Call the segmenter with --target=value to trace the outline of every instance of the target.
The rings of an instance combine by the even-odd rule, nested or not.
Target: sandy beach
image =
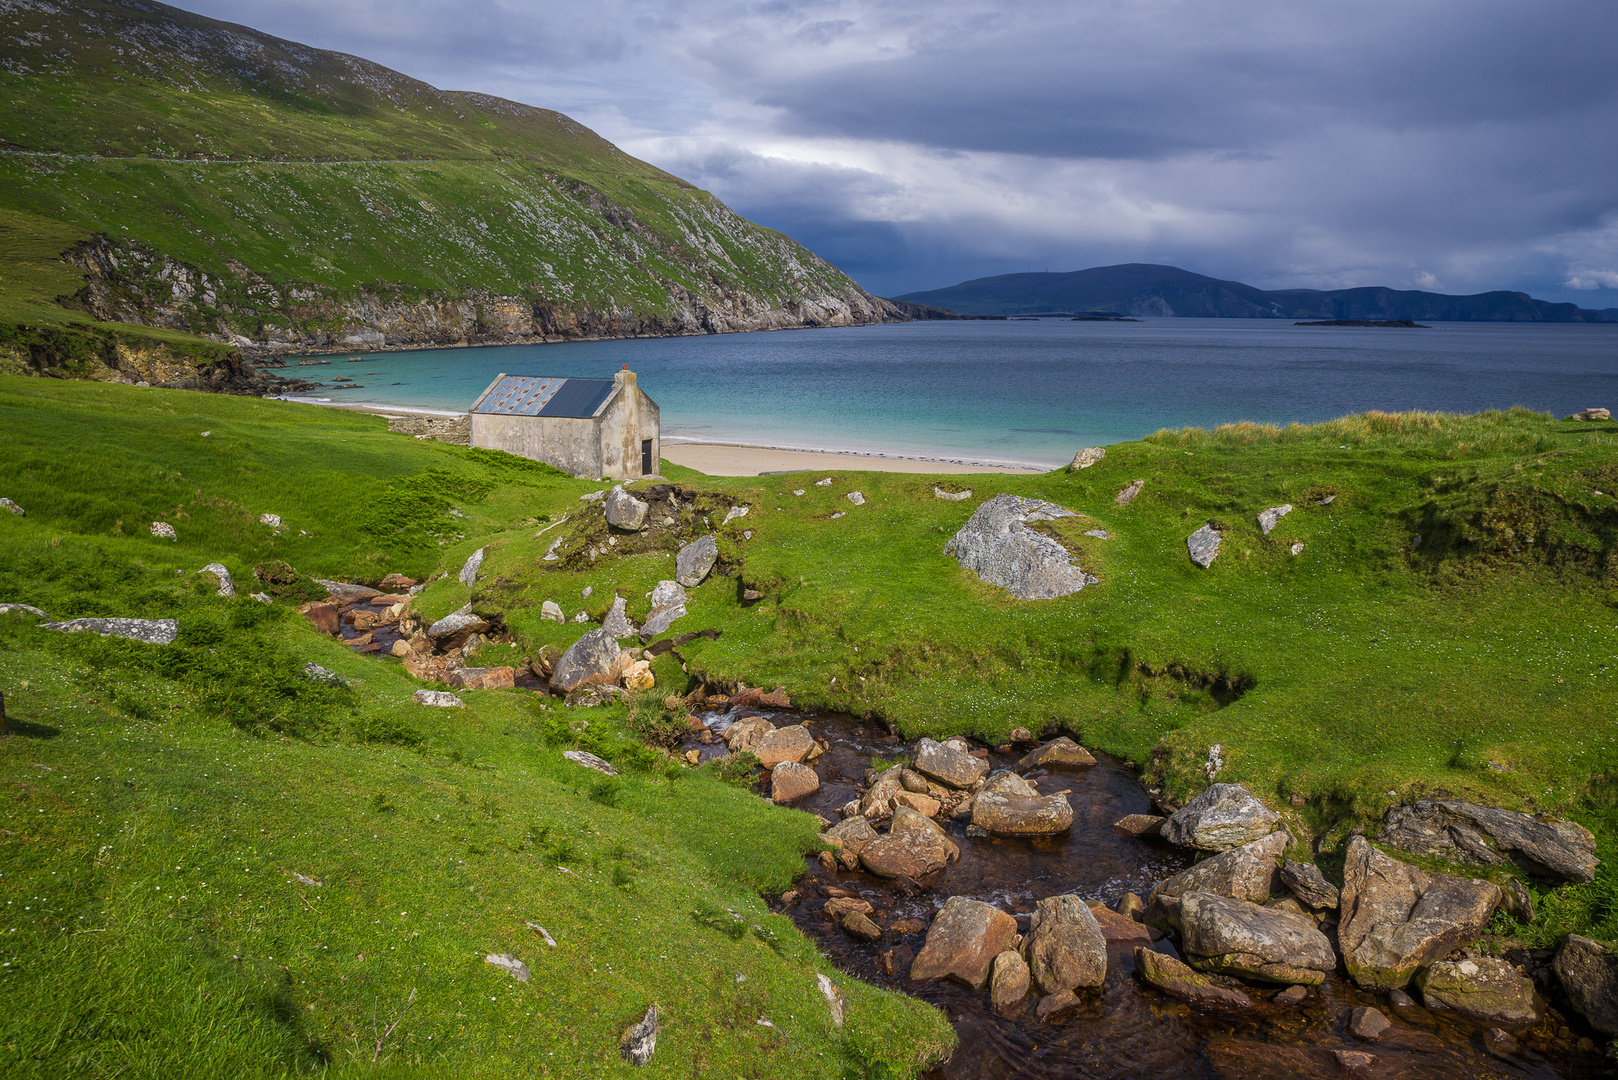
[[[1039,473],[1055,467],[996,465],[930,458],[914,458],[831,451],[813,451],[729,444],[664,440],[661,449],[663,459],[714,476],[752,476],[770,472],[805,471],[836,469],[932,474],[996,473]],[[446,417],[462,415],[453,411],[362,402],[331,401],[289,396],[282,400],[379,415]]]

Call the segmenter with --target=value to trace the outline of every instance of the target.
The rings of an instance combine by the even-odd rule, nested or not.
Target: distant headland
[[[1417,321],[1498,321],[1507,322],[1618,323],[1618,309],[1588,310],[1572,304],[1541,301],[1520,292],[1494,291],[1464,296],[1374,287],[1333,290],[1264,290],[1239,282],[1212,278],[1168,265],[1130,263],[1063,273],[1020,273],[973,279],[950,287],[900,295],[895,301],[970,315],[1022,316],[1059,311],[1078,313],[1102,311],[1123,316],[1171,316],[1212,318],[1269,318],[1383,325]]]

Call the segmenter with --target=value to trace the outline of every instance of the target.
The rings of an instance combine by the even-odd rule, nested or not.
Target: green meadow
[[[0,514],[0,602],[31,603],[55,616],[177,617],[181,639],[166,648],[39,629],[28,615],[0,615],[0,678],[10,730],[0,742],[0,986],[0,1070],[7,1075],[591,1075],[619,1070],[618,1034],[656,1002],[664,1020],[651,1075],[907,1076],[952,1045],[946,1020],[927,1005],[843,978],[768,906],[818,846],[811,816],[775,807],[711,769],[689,769],[636,737],[667,721],[665,697],[698,687],[782,686],[804,707],[870,714],[907,735],[1061,730],[1138,765],[1144,780],[1180,798],[1201,786],[1211,747],[1221,747],[1223,771],[1284,811],[1329,867],[1342,840],[1396,802],[1438,792],[1572,817],[1596,831],[1604,866],[1594,883],[1540,895],[1542,920],[1518,936],[1548,943],[1568,929],[1618,939],[1618,757],[1613,744],[1618,427],[1516,411],[1469,416],[1370,414],[1307,427],[1169,431],[1116,447],[1083,472],[946,478],[843,470],[722,480],[664,464],[720,536],[720,565],[671,632],[718,631],[656,661],[657,689],[626,707],[569,708],[524,691],[467,691],[465,710],[424,709],[398,660],[360,656],[311,629],[293,608],[315,577],[375,582],[390,571],[434,579],[414,603],[427,618],[470,604],[503,620],[515,643],[486,647],[479,663],[522,662],[589,629],[539,618],[545,599],[599,619],[619,593],[639,621],[685,533],[609,547],[592,484],[518,458],[389,435],[381,419],[274,401],[0,376],[0,491],[28,515]],[[1057,601],[1019,601],[958,567],[942,548],[984,498],[1002,492],[1046,498],[1084,516],[1050,525],[1100,583]],[[1224,531],[1219,558],[1205,571],[1188,561],[1184,537],[1210,520]],[[217,599],[195,572],[212,560],[228,566],[244,599]],[[847,1026],[834,1028],[814,975],[832,975],[849,998]],[[572,747],[605,756],[622,774],[609,779],[561,758]],[[277,568],[277,603],[254,604],[255,568]],[[503,952],[528,964],[527,984],[483,959]],[[454,576],[479,547],[487,558],[474,588]],[[301,676],[311,660],[350,680],[336,687]],[[1266,536],[1255,515],[1283,503],[1295,508]],[[937,499],[933,486],[975,489],[964,501]],[[177,541],[150,536],[151,521],[171,522]],[[1137,479],[1142,492],[1125,507],[1114,496]]]

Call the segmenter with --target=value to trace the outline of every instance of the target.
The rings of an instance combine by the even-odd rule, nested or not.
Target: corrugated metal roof
[[[503,375],[487,389],[471,411],[486,414],[590,418],[612,392],[615,383],[611,380],[546,377],[531,377]]]

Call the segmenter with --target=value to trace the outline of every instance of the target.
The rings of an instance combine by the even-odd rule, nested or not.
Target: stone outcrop
[[[683,546],[677,554],[675,581],[681,586],[693,588],[702,584],[717,562],[718,553],[717,540],[713,534],[708,534]]]
[[[586,632],[556,660],[550,680],[552,687],[564,691],[570,691],[589,682],[607,679],[613,671],[621,651],[615,639],[604,628]]]
[[[413,700],[418,704],[435,707],[464,707],[464,703],[458,696],[451,692],[420,689],[413,693]]]
[[[1425,800],[1391,809],[1385,817],[1381,843],[1416,855],[1476,866],[1496,866],[1511,863],[1541,878],[1585,883],[1592,881],[1599,861],[1595,856],[1595,841],[1591,833],[1578,824],[1460,801]]]
[[[1158,884],[1149,896],[1145,922],[1161,929],[1179,929],[1181,899],[1187,894],[1200,891],[1261,904],[1276,891],[1279,864],[1290,838],[1286,832],[1277,831],[1267,837],[1213,856]]]
[[[1033,984],[1042,995],[1051,995],[1078,988],[1100,986],[1105,979],[1107,964],[1106,940],[1095,917],[1083,900],[1071,893],[1039,900],[1021,950],[1028,963]]]
[[[211,577],[216,585],[216,595],[225,598],[235,598],[236,590],[229,570],[223,564],[216,562],[211,562],[198,571],[198,575],[207,575]]]
[[[482,633],[490,628],[487,621],[473,612],[471,605],[467,604],[460,609],[431,624],[426,631],[426,636],[435,640],[452,637],[461,633]]]
[[[1162,837],[1181,846],[1216,852],[1234,848],[1270,834],[1280,821],[1280,815],[1266,807],[1240,784],[1212,784],[1167,819],[1162,828]]]
[[[1136,946],[1133,954],[1136,970],[1144,981],[1171,996],[1197,1006],[1230,1009],[1244,1009],[1252,1007],[1253,1000],[1242,992],[1216,984],[1209,976],[1198,972],[1173,957],[1156,952],[1145,946]]]
[[[1263,534],[1268,535],[1276,526],[1282,518],[1293,510],[1292,504],[1285,504],[1268,508],[1257,515],[1257,520]]]
[[[1439,960],[1418,973],[1414,980],[1428,1008],[1447,1008],[1456,1010],[1476,1022],[1518,1028],[1531,1026],[1538,1021],[1544,1010],[1531,981],[1506,961],[1490,958],[1468,958],[1458,961]]]
[[[1079,450],[1067,467],[1067,472],[1076,472],[1090,467],[1102,460],[1105,456],[1106,452],[1104,447],[1090,447]]]
[[[1188,536],[1186,542],[1189,556],[1192,562],[1205,569],[1209,568],[1218,554],[1222,538],[1222,532],[1216,529],[1210,524],[1206,524]]]
[[[481,668],[462,667],[449,672],[446,680],[453,689],[481,689],[512,688],[514,684],[514,669],[508,666]]]
[[[1404,987],[1416,971],[1477,938],[1502,898],[1498,887],[1486,881],[1426,873],[1392,858],[1372,847],[1363,837],[1354,837],[1348,848],[1340,906],[1339,945],[1349,974],[1362,988],[1382,990]]]
[[[1618,1035],[1618,957],[1592,939],[1578,935],[1569,935],[1558,950],[1554,962],[1554,970],[1563,989],[1574,1008],[1589,1021],[1592,1027],[1609,1036]]]
[[[953,978],[976,990],[984,988],[996,958],[1009,949],[1017,933],[1017,924],[1012,916],[988,904],[965,897],[955,896],[948,899],[928,930],[924,944],[911,966],[908,977],[914,982],[928,982],[941,978]]]
[[[1049,599],[1067,595],[1098,581],[1073,563],[1070,554],[1058,541],[1031,528],[1029,523],[1074,516],[1072,512],[1048,502],[1001,493],[983,503],[944,548],[945,553],[954,556],[963,568],[976,572],[981,580],[1004,588],[1020,599]]]
[[[1328,940],[1308,918],[1243,900],[1194,891],[1182,897],[1180,920],[1185,953],[1191,965],[1201,970],[1280,983],[1319,985],[1336,966],[1336,957]]]
[[[617,640],[637,635],[638,630],[628,618],[626,611],[627,600],[621,596],[615,596],[614,601],[603,621],[601,629]]]
[[[172,644],[178,637],[178,621],[173,619],[93,618],[79,618],[60,622],[48,622],[41,624],[42,628],[65,632],[91,632],[104,636],[117,637],[144,643],[158,645]]]
[[[972,823],[997,836],[1048,836],[1063,833],[1072,826],[1073,810],[1065,794],[1042,796],[1016,773],[1006,772],[993,777],[974,798],[972,806]]]
[[[473,586],[485,555],[485,548],[479,548],[470,555],[465,562],[458,576],[459,583],[466,586]]]

